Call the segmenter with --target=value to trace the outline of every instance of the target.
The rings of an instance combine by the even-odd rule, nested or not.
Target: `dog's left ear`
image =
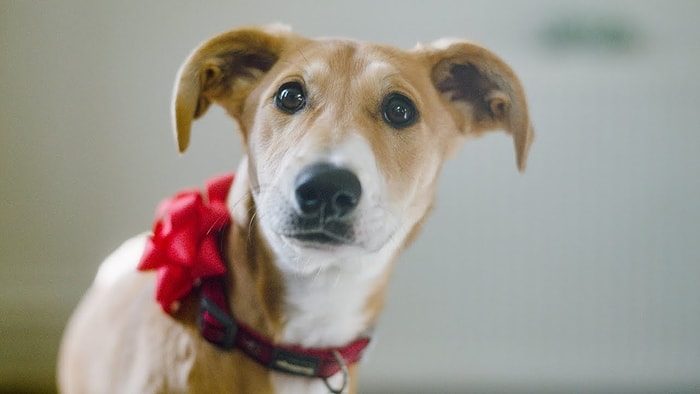
[[[428,46],[422,46],[417,49],[425,53],[432,68],[431,77],[435,87],[446,102],[460,130],[466,134],[479,134],[492,130],[504,130],[513,135],[516,154],[517,166],[521,172],[525,169],[528,151],[534,136],[534,132],[530,122],[524,90],[514,72],[504,61],[488,50],[475,44],[463,41],[439,41]]]
[[[236,118],[240,117],[240,107],[243,101],[260,77],[272,68],[289,42],[299,38],[283,26],[271,26],[264,28],[248,28],[230,31],[211,38],[198,47],[183,64],[178,74],[174,88],[172,110],[173,124],[180,152],[184,152],[189,144],[191,123],[205,113],[212,102],[219,104],[226,109],[229,114]]]

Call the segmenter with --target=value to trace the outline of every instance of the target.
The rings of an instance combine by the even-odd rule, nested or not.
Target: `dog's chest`
[[[365,328],[367,301],[372,291],[372,282],[354,272],[340,272],[331,267],[313,275],[301,277],[293,275],[287,276],[284,312],[285,324],[281,338],[282,342],[298,344],[307,347],[320,347],[341,346],[357,338]]]
[[[358,272],[341,272],[337,269],[329,268],[310,276],[289,275],[286,279],[286,293],[284,309],[285,323],[281,339],[284,343],[292,343],[307,347],[326,347],[343,346],[364,334],[367,328],[367,300],[373,289],[372,282]],[[328,393],[328,389],[321,379],[301,379],[285,374],[272,372],[271,380],[276,393]],[[327,381],[334,387],[342,387],[342,374],[338,373]]]

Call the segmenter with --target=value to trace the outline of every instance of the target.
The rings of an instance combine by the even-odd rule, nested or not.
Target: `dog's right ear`
[[[202,44],[192,53],[179,70],[174,89],[172,107],[173,125],[180,153],[184,152],[189,145],[191,125],[192,121],[202,116],[213,101],[222,106],[235,118],[240,117],[240,107],[250,90],[264,73],[271,69],[290,40],[298,36],[293,35],[287,27],[274,26],[267,28],[252,28],[236,30],[221,34],[210,39]]]

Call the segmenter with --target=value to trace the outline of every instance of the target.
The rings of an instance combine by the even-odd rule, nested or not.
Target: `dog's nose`
[[[322,214],[324,218],[342,218],[352,213],[359,203],[362,191],[361,185],[356,175],[347,169],[326,163],[319,163],[305,168],[297,177],[295,185],[295,194],[297,202],[302,213],[310,215]]]

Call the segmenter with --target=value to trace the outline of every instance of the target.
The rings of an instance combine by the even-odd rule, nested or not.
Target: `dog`
[[[60,349],[57,378],[61,393],[356,393],[358,362],[379,315],[394,262],[418,232],[432,207],[440,168],[465,139],[500,129],[513,136],[517,168],[523,171],[534,134],[522,85],[509,66],[489,50],[467,41],[446,38],[408,50],[346,39],[307,39],[281,26],[240,28],[214,37],[200,45],[181,66],[174,89],[173,123],[180,153],[188,149],[192,121],[204,115],[211,103],[219,105],[236,121],[246,151],[230,185],[224,181],[224,203],[232,220],[218,241],[226,270],[222,280],[225,298],[219,309],[206,303],[199,278],[179,301],[159,307],[153,297],[160,280],[157,272],[136,270],[152,234],[143,234],[128,241],[103,262],[93,283],[69,321]],[[202,315],[227,329],[229,346],[224,346],[203,334]],[[251,332],[241,346],[232,345],[239,326]],[[273,354],[264,363],[255,357],[266,352]],[[231,318],[221,316],[229,307]]]

